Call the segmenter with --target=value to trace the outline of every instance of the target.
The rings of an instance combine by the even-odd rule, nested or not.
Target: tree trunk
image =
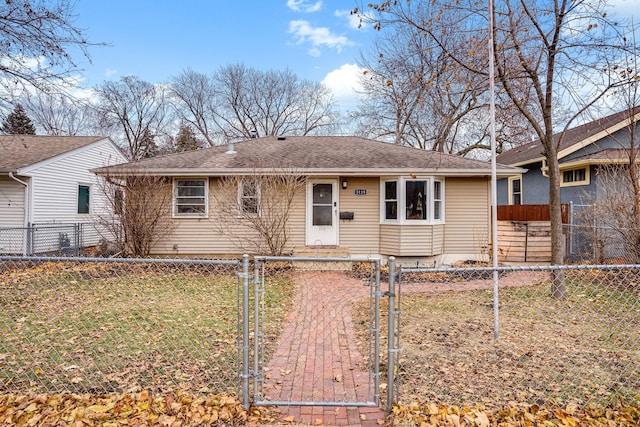
[[[557,152],[547,156],[548,160],[548,170],[550,182],[549,197],[550,218],[551,226],[551,264],[557,266],[562,265],[564,261],[564,245],[560,190],[560,179],[559,164],[557,158]],[[553,297],[561,299],[566,297],[566,288],[563,271],[554,269],[552,273],[551,293]]]

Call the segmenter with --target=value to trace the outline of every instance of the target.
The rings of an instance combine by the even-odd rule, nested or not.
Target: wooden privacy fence
[[[497,207],[497,211],[498,221],[550,221],[550,212],[549,205],[503,205]],[[562,224],[569,224],[570,204],[562,204],[561,206],[562,220]]]
[[[507,205],[498,207],[498,256],[500,262],[551,262],[551,233],[549,205]],[[570,204],[562,204],[562,224],[569,223]]]

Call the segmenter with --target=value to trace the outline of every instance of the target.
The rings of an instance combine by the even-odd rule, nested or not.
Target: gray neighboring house
[[[560,191],[561,203],[568,206],[569,227],[565,229],[566,245],[566,258],[574,261],[587,260],[603,260],[622,256],[625,252],[622,242],[619,236],[603,224],[596,223],[582,216],[581,212],[595,200],[601,200],[606,192],[606,186],[598,172],[604,165],[624,165],[629,163],[628,150],[630,143],[630,127],[633,122],[636,127],[636,148],[640,143],[640,106],[574,127],[567,131],[558,151],[561,183]],[[546,161],[542,153],[542,143],[538,140],[505,152],[496,157],[501,164],[527,169],[526,172],[498,180],[498,205],[547,205],[549,201],[549,179],[547,173]]]
[[[109,137],[97,136],[48,136],[26,135],[0,135],[0,253],[27,254],[53,252],[60,249],[60,245],[72,245],[74,240],[70,234],[75,231],[69,226],[83,224],[83,246],[95,245],[99,238],[99,231],[93,226],[97,216],[111,213],[100,188],[100,179],[90,169],[129,161]],[[51,229],[49,237],[38,240],[25,231],[32,230],[38,225],[43,233],[46,228]]]
[[[171,231],[156,244],[152,251],[155,255],[201,256],[238,254],[239,250],[228,237],[216,231],[212,223],[220,210],[213,195],[219,188],[220,178],[233,175],[248,176],[260,171],[291,170],[307,178],[306,188],[295,196],[294,206],[287,225],[289,233],[287,253],[302,254],[306,250],[333,249],[342,255],[395,256],[403,260],[440,264],[464,260],[487,259],[490,243],[490,163],[482,161],[355,137],[341,136],[289,136],[256,138],[233,144],[162,156],[96,170],[98,174],[117,176],[145,174],[167,177],[172,183]],[[498,176],[505,177],[520,173],[522,169],[499,166]],[[239,198],[247,195],[247,189],[237,189]]]
[[[636,127],[640,126],[640,107],[636,107],[632,110],[627,110],[577,126],[567,131],[558,151],[561,179],[561,203],[565,204],[572,203],[578,205],[585,203],[585,193],[596,198],[598,189],[598,181],[597,170],[600,165],[628,163],[625,150],[629,145],[629,127],[631,114],[635,116]],[[541,204],[549,204],[549,181],[547,173],[546,161],[542,152],[542,143],[538,140],[507,151],[497,156],[497,163],[526,169],[526,172],[499,180],[497,189],[498,193],[498,205]],[[640,140],[635,143],[640,144]]]

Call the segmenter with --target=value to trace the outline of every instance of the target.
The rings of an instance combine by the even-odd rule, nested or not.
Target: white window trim
[[[520,175],[508,177],[508,191],[509,205],[514,205],[513,195],[513,181],[518,180],[520,181],[520,205],[524,204],[523,184],[522,175],[521,173]]]
[[[445,218],[446,205],[445,196],[445,181],[443,178],[418,176],[414,178],[396,177],[381,177],[380,182],[380,224],[410,225],[424,225],[445,224]],[[406,219],[406,181],[426,181],[427,195],[427,219]],[[398,218],[394,220],[385,218],[386,215],[385,182],[393,181],[397,182],[397,191],[396,198],[398,205]],[[441,218],[436,220],[434,218],[434,181],[441,182]]]
[[[435,212],[431,212],[432,219],[432,223],[436,224],[440,224],[444,223],[445,209],[445,184],[443,179],[433,178],[431,184],[431,199],[430,206],[435,210],[435,193],[434,189],[435,185],[435,182],[439,182],[441,187],[440,189],[441,195],[440,201],[441,205],[440,209],[441,209],[440,215],[440,219],[435,219]]]
[[[244,193],[243,188],[246,180],[240,180],[238,187],[238,217],[245,216],[250,216],[261,217],[261,186],[259,182],[256,182],[256,195],[257,211],[256,213],[246,212],[243,211],[243,199]]]
[[[570,168],[560,169],[560,186],[562,187],[585,186],[590,184],[590,168],[587,164],[586,166],[574,167]],[[580,169],[585,169],[585,179],[580,181],[568,182],[564,181],[564,172],[579,170]]]
[[[205,177],[177,177],[173,179],[172,209],[172,218],[182,219],[187,218],[208,218],[209,198],[209,179]],[[181,214],[177,213],[177,209],[176,204],[177,195],[178,181],[186,181],[184,180],[200,181],[204,181],[204,197],[205,213],[189,213],[191,214],[183,213]]]

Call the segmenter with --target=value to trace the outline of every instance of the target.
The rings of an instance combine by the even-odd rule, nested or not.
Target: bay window
[[[383,222],[417,223],[432,222],[439,222],[444,220],[444,194],[443,181],[432,178],[423,179],[403,179],[385,180],[382,184],[382,201],[381,216]]]

